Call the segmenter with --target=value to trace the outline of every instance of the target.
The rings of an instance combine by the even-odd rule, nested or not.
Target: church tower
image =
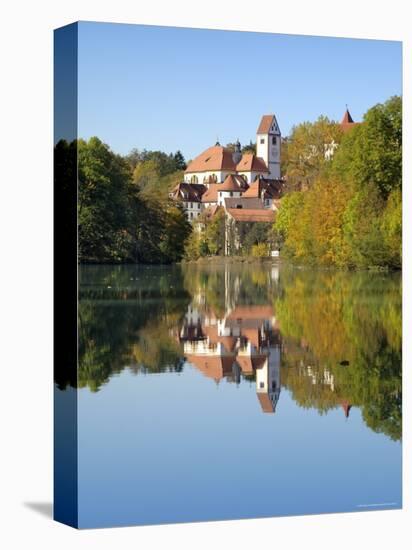
[[[256,146],[257,156],[262,158],[265,162],[269,170],[269,178],[274,179],[280,179],[281,175],[280,171],[281,139],[281,134],[275,115],[271,114],[272,115],[264,115],[257,130],[257,137]]]

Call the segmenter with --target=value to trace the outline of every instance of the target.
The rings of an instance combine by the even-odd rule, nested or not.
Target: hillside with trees
[[[363,122],[344,134],[334,124],[322,118],[312,124],[306,123],[294,128],[287,145],[287,152],[283,168],[288,184],[288,192],[283,198],[275,224],[275,231],[282,246],[282,255],[296,262],[352,268],[401,268],[402,257],[402,102],[400,97],[393,97],[384,103],[376,105],[367,112]],[[331,138],[338,144],[330,161],[325,157],[323,144],[331,143]]]
[[[258,257],[268,255],[270,246],[281,249],[282,257],[298,263],[346,268],[401,268],[402,257],[402,102],[400,97],[392,97],[386,103],[376,105],[367,112],[362,123],[354,126],[349,132],[343,132],[341,125],[322,116],[314,122],[305,122],[293,128],[291,134],[282,141],[282,171],[286,189],[273,227],[269,224],[244,224],[241,254]],[[167,154],[161,151],[133,150],[126,156],[117,155],[96,136],[86,141],[81,139],[74,143],[59,142],[55,148],[55,179],[62,185],[70,184],[69,161],[77,151],[78,167],[78,207],[79,261],[93,263],[169,263],[206,256],[224,255],[224,214],[220,212],[212,218],[202,213],[199,219],[205,230],[201,232],[194,231],[180,205],[169,198],[169,191],[183,179],[186,162],[181,152]],[[253,151],[256,145],[252,142],[243,149]]]
[[[179,180],[185,166],[184,159],[180,152],[170,155],[156,151],[152,152],[144,151],[140,153],[136,150],[126,157],[115,154],[109,147],[96,137],[92,137],[89,141],[81,140],[68,144],[62,141],[55,146],[55,178],[58,183],[64,185],[67,179],[66,168],[77,148],[78,168],[78,219],[79,261],[85,263],[144,263],[148,264],[169,263],[179,261],[183,254],[185,242],[190,233],[191,228],[182,209],[168,198],[168,190],[175,180]]]

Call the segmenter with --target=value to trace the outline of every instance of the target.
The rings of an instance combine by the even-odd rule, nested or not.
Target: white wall
[[[245,175],[249,184],[253,183],[253,182],[256,178],[258,175],[262,175],[263,177],[267,177],[267,173],[266,172],[262,172],[250,171],[248,172],[238,172],[238,175]],[[259,156],[261,155],[256,155]]]
[[[242,193],[241,192],[233,191],[218,191],[218,204],[220,205],[224,205],[224,199],[234,197],[232,198],[237,198],[241,197]]]
[[[203,172],[192,172],[184,174],[184,181],[190,184],[192,176],[196,175],[198,179],[198,183],[204,183],[204,178],[209,179],[212,175],[216,175],[217,179],[217,183],[223,182],[227,175],[235,172],[225,171],[207,171]]]
[[[188,220],[191,221],[197,218],[204,208],[203,204],[199,202],[190,202],[184,201],[183,204],[184,209]]]

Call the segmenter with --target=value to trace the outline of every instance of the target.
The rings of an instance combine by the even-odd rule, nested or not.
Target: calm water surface
[[[79,527],[95,527],[401,508],[401,283],[399,274],[350,273],[302,270],[260,263],[241,266],[223,264],[203,267],[82,266],[80,270],[80,346],[78,418],[79,422]],[[60,388],[69,388],[65,380],[57,380]]]

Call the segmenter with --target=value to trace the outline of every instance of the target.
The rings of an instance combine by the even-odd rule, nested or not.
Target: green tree
[[[342,136],[342,131],[339,124],[329,120],[327,117],[321,116],[313,123],[309,122],[305,122],[294,127],[287,141],[287,147],[283,147],[281,156],[285,155],[285,159],[283,162],[283,172],[287,179],[289,187],[293,189],[305,188],[310,187],[321,173],[328,160],[328,150],[341,142]]]
[[[336,152],[333,164],[334,170],[343,180],[347,179],[355,182],[360,187],[370,184],[374,185],[379,191],[383,198],[387,198],[391,191],[401,187],[402,179],[402,99],[398,96],[394,96],[383,104],[378,104],[370,109],[365,115],[363,123],[358,125],[345,136],[339,148]]]
[[[210,255],[224,255],[225,251],[224,249],[225,245],[225,213],[223,209],[219,208],[213,217],[205,222],[204,239],[207,245],[207,250]]]
[[[108,146],[93,136],[89,141],[79,140],[78,145],[78,214],[79,256],[80,260],[95,261],[117,261],[122,259],[126,253],[127,243],[126,233],[128,210],[128,189],[131,182],[131,175],[129,166],[123,158],[113,153]]]
[[[402,264],[402,195],[401,191],[398,187],[390,193],[382,217],[382,232],[387,251],[387,262],[393,267],[400,268]]]

